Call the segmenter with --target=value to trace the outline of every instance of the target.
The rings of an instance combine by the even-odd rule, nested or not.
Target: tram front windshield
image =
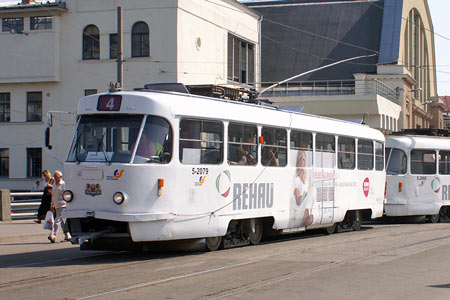
[[[68,162],[114,162],[129,163],[131,159],[142,122],[144,116],[116,115],[97,115],[95,116],[82,116],[79,123],[68,157]]]

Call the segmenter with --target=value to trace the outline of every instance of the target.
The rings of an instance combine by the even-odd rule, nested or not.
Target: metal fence
[[[36,218],[37,214],[38,208],[41,202],[41,198],[43,194],[42,192],[10,192],[11,205],[11,220],[25,219],[29,219]]]
[[[264,93],[263,96],[275,97],[298,96],[344,95],[352,95],[356,94],[356,83],[360,83],[358,93],[363,95],[374,94],[380,95],[394,102],[398,99],[399,95],[398,91],[377,80],[366,80],[362,81],[350,80],[332,80],[330,81],[291,81],[272,88]],[[262,83],[263,87],[272,85],[274,83]]]

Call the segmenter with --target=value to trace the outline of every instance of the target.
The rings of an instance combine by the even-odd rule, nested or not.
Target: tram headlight
[[[115,194],[114,192],[113,199],[114,203],[118,204],[116,205],[120,205],[122,204],[126,201],[128,197],[126,193],[122,192],[116,192]]]
[[[62,194],[64,200],[67,202],[71,202],[73,199],[73,194],[70,190],[66,190],[65,192],[64,190],[63,196]]]

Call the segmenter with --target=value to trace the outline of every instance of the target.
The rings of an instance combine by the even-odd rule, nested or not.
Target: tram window
[[[315,146],[316,144],[314,163],[315,167],[322,168],[335,168],[335,159],[336,155],[335,150],[335,137],[331,135],[321,134],[317,133],[316,136]]]
[[[389,175],[393,175],[406,174],[407,170],[407,158],[406,153],[402,150],[395,148],[386,148],[386,159],[390,159],[389,160],[387,167],[387,174]]]
[[[354,169],[355,167],[355,142],[354,138],[344,137],[339,137],[338,140],[338,168],[341,169]]]
[[[169,123],[165,120],[158,117],[148,116],[136,151],[134,163],[160,163],[165,164],[170,162],[172,155],[172,131]]]
[[[184,164],[221,164],[223,160],[223,124],[219,122],[198,120],[184,119],[180,122],[179,160]]]
[[[374,157],[373,150],[373,141],[360,139],[362,140],[358,140],[358,169],[361,170],[373,170]]]
[[[230,123],[228,129],[228,156],[227,160],[230,165],[256,165],[257,161],[257,128],[256,126],[240,124]]]
[[[384,146],[383,144],[379,142],[375,142],[375,167],[377,171],[381,171],[384,170]]]
[[[450,173],[450,151],[439,151],[439,173],[445,175],[449,175]]]
[[[134,142],[139,131],[143,118],[142,116],[124,115],[112,115],[107,114],[103,115],[81,116],[67,160],[70,162],[111,162],[130,163],[133,150]]]
[[[290,134],[290,141],[291,157],[295,157],[294,154],[304,150],[306,157],[305,165],[309,167],[312,166],[313,141],[313,137],[312,134],[313,133],[300,131],[292,130]]]
[[[411,150],[411,174],[436,174],[436,154],[434,150]]]
[[[287,135],[286,130],[282,129],[267,127],[262,127],[262,135],[264,138],[264,143],[261,150],[262,152],[261,161],[264,166],[274,166],[281,167],[286,166],[287,162]]]

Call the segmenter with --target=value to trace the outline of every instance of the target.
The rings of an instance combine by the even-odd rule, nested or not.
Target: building
[[[236,88],[250,88],[260,81],[259,61],[260,15],[235,0],[123,0],[113,1],[91,0],[66,0],[55,2],[25,0],[21,3],[13,2],[0,5],[0,17],[3,21],[0,36],[0,137],[0,188],[19,190],[30,190],[43,169],[61,169],[71,143],[76,121],[75,113],[79,98],[89,94],[108,91],[109,83],[117,81],[116,70],[118,53],[117,4],[123,8],[123,88],[129,90],[144,87],[146,83],[165,82],[180,82],[192,85],[223,85]],[[44,149],[44,133],[46,126],[46,114],[52,110],[52,150]]]
[[[450,96],[442,96],[444,97],[440,97],[442,102],[444,103],[445,108],[443,113],[444,125],[444,129],[450,129]]]
[[[433,25],[426,0],[385,0],[363,1],[309,0],[288,0],[251,3],[246,4],[263,15],[262,30],[262,85],[267,88],[272,84],[301,73],[351,58],[359,58],[313,72],[268,90],[262,94],[278,105],[287,106],[302,106],[304,112],[344,119],[359,120],[384,132],[391,132],[406,128],[443,128],[443,105],[437,95],[434,47]]]

